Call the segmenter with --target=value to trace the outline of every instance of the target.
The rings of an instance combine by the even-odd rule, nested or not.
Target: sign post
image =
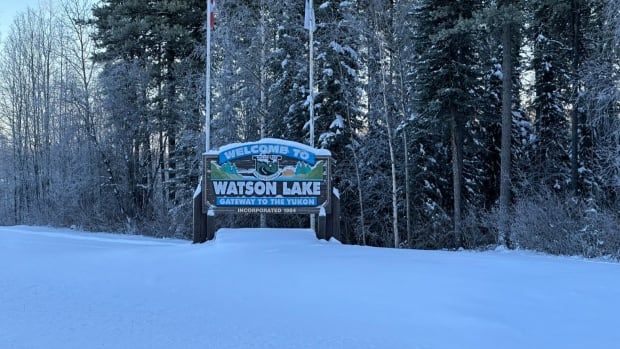
[[[205,152],[201,195],[194,198],[194,242],[202,242],[214,238],[214,221],[217,216],[223,214],[318,214],[320,221],[316,230],[317,237],[323,239],[339,235],[339,198],[331,184],[331,172],[332,160],[330,151],[310,147],[304,144],[276,139],[264,139],[259,142],[231,144],[216,150]],[[337,211],[338,217],[333,216]]]

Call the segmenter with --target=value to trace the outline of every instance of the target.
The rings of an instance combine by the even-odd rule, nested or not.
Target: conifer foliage
[[[611,249],[609,227],[617,227],[620,209],[620,7],[617,0],[314,0],[317,27],[313,37],[315,101],[310,105],[308,30],[304,30],[304,0],[217,0],[216,24],[212,33],[211,110],[212,146],[271,137],[309,143],[309,110],[314,109],[316,147],[329,149],[335,158],[334,183],[342,198],[343,242],[380,246],[424,248],[477,248],[503,244],[509,247],[525,246],[559,253],[556,244],[577,244],[593,254]],[[102,230],[133,231],[161,236],[189,237],[191,232],[191,198],[200,176],[205,111],[205,0],[57,0],[19,14],[2,40],[0,52],[0,224],[44,224],[73,225]],[[545,233],[531,217],[570,222],[575,231]],[[269,226],[299,226],[308,224],[308,217],[267,216]],[[221,224],[258,225],[258,217],[243,215]]]

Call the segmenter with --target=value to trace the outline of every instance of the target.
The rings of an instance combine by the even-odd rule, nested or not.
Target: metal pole
[[[266,68],[266,42],[265,25],[266,27],[265,18],[265,11],[263,10],[264,0],[260,0],[260,33],[261,45],[260,68],[260,138],[264,139],[266,135],[266,127],[265,123],[266,111],[266,92],[265,94],[266,76],[265,72]],[[267,226],[266,213],[260,213],[260,228],[266,228]]]
[[[211,108],[210,104],[211,64],[211,27],[212,9],[212,5],[211,0],[207,0],[207,29],[206,48],[207,52],[206,63],[206,78],[205,97],[206,101],[205,106],[205,150],[209,151],[211,146],[210,133],[211,132],[210,127],[211,118],[210,117]]]
[[[314,129],[314,81],[313,50],[313,30],[309,30],[309,80],[310,100],[310,104],[309,108],[310,114],[310,143],[311,147],[315,148]],[[313,0],[310,0],[310,5],[313,9]]]
[[[315,148],[314,129],[314,81],[313,50],[313,31],[312,28],[309,32],[309,79],[310,101],[309,112],[310,110],[310,143],[311,147]],[[310,228],[315,231],[315,215],[311,213],[310,218]],[[313,0],[309,0],[310,7],[313,11]]]

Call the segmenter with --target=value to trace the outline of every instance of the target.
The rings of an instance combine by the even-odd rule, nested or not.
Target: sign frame
[[[275,139],[266,138],[256,142],[238,143],[225,146],[217,150],[207,152],[203,154],[202,207],[203,213],[222,214],[254,214],[258,213],[275,214],[318,214],[322,211],[327,214],[331,214],[332,210],[332,166],[333,160],[329,151],[321,149],[316,149],[300,143]],[[220,205],[216,204],[219,198],[215,196],[214,182],[218,180],[212,179],[220,174],[220,167],[227,163],[240,166],[246,174],[253,161],[256,162],[266,157],[271,157],[266,160],[277,164],[279,172],[275,173],[273,178],[267,177],[262,179],[266,181],[275,180],[269,184],[287,186],[287,181],[278,180],[282,166],[289,168],[296,163],[312,165],[322,162],[323,172],[323,180],[312,179],[304,182],[320,182],[320,196],[304,198],[309,200],[316,198],[317,204],[293,205],[277,205],[290,198],[282,195],[269,196],[265,199],[253,198],[251,202],[262,201],[265,205],[252,205],[242,204]],[[227,184],[238,180],[232,179],[226,179]],[[238,181],[245,182],[241,177]],[[255,183],[262,181],[255,179]]]

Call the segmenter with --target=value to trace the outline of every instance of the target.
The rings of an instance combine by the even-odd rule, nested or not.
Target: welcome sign
[[[264,139],[258,142],[234,144],[223,147],[217,151],[205,153],[204,193],[203,197],[205,210],[223,211],[243,213],[315,213],[329,201],[330,185],[331,154],[325,150],[315,149],[299,143],[275,139]]]

